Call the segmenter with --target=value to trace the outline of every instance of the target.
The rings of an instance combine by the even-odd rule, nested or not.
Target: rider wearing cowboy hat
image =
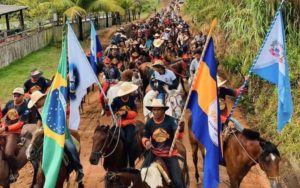
[[[108,57],[106,57],[103,61],[104,66],[101,72],[103,72],[105,77],[105,81],[102,85],[103,92],[106,94],[110,86],[110,85],[115,84],[120,80],[120,73],[116,66],[112,64],[112,60]],[[101,115],[104,115],[104,109],[103,111],[104,103],[104,95],[101,91],[99,98],[100,98],[100,103],[102,108],[101,113]]]
[[[80,162],[80,159],[79,154],[77,151],[76,147],[71,139],[67,139],[66,138],[64,147],[67,155],[71,162],[72,166],[76,171],[77,172],[76,179],[77,182],[81,182],[83,178],[84,174],[83,173],[83,168]],[[38,125],[39,126],[43,125],[42,124],[42,119],[41,112],[42,114],[42,109],[44,105],[46,97],[47,96],[39,91],[36,91],[32,93],[31,98],[28,104],[28,108],[32,110],[33,111],[37,111]]]
[[[6,145],[4,153],[7,161],[11,170],[10,179],[11,182],[17,181],[16,180],[18,176],[18,168],[15,154],[17,147],[17,140],[20,135],[22,128],[25,123],[36,123],[34,122],[30,122],[28,121],[30,113],[29,109],[27,107],[27,103],[24,99],[24,89],[19,87],[13,90],[13,100],[8,101],[4,108],[1,112],[0,115],[0,119],[4,117],[5,117],[5,121],[1,125],[0,130],[0,134],[5,133],[6,135]]]
[[[134,163],[134,150],[137,146],[137,144],[135,140],[134,139],[136,118],[137,116],[137,108],[135,102],[135,98],[132,94],[138,89],[138,86],[129,82],[123,82],[120,86],[120,88],[117,94],[117,96],[113,101],[111,105],[112,109],[115,114],[121,118],[120,123],[121,126],[124,133],[125,139],[125,145],[127,150],[127,154],[129,162],[129,166],[134,168],[135,164]]]
[[[150,83],[151,88],[156,91],[158,91],[158,95],[157,98],[162,99],[164,102],[165,100],[165,95],[168,90],[175,89],[178,87],[179,82],[174,73],[170,70],[165,68],[164,62],[160,60],[157,60],[153,65],[154,70],[155,70],[151,76]]]
[[[170,116],[165,114],[165,112],[168,108],[163,102],[162,100],[158,99],[153,99],[153,100],[150,106],[145,106],[153,113],[153,117],[147,121],[144,130],[144,135],[142,139],[142,143],[147,150],[151,150],[151,152],[148,152],[145,158],[146,158],[143,166],[149,166],[155,157],[160,157],[164,161],[166,165],[172,181],[172,187],[180,188],[184,187],[183,179],[179,165],[177,156],[179,151],[175,148],[169,157],[169,151],[173,141],[177,127],[176,122],[174,118]],[[183,125],[181,122],[179,132],[183,132]]]
[[[31,72],[30,77],[24,84],[24,92],[29,94],[29,95],[33,93],[33,92],[37,90],[43,92],[41,93],[45,93],[50,85],[51,84],[48,80],[43,77],[42,76],[43,72],[42,72],[37,69],[33,69]]]

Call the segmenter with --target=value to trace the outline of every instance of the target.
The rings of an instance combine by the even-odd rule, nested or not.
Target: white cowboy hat
[[[153,42],[154,47],[159,47],[163,44],[164,40],[160,39],[155,39]]]
[[[228,80],[224,80],[222,81],[220,77],[217,75],[217,87],[220,87],[224,85],[227,81]]]
[[[138,86],[129,82],[124,82],[120,85],[120,89],[118,91],[117,96],[120,97],[124,96],[133,92],[137,90],[138,88]]]
[[[29,109],[33,107],[39,99],[40,99],[47,94],[44,94],[39,91],[35,91],[31,94],[31,98],[28,104],[28,107]]]
[[[155,33],[154,37],[159,37],[161,36],[157,33]]]
[[[156,99],[155,97],[152,101],[151,105],[145,107],[149,110],[152,111],[152,108],[156,107],[157,108],[164,108],[166,111],[169,107],[164,105],[162,100],[160,99]]]

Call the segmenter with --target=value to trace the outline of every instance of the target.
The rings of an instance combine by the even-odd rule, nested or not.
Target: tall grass
[[[200,26],[211,21],[216,16],[219,21],[219,26],[216,32],[215,38],[219,40],[217,48],[219,60],[222,71],[228,72],[230,77],[235,81],[237,77],[241,78],[239,73],[247,74],[267,32],[270,24],[273,19],[280,1],[272,0],[246,0],[242,1],[234,0],[187,0],[185,6],[185,12],[191,15],[196,25]],[[284,141],[280,146],[280,150],[287,156],[292,156],[297,159],[300,166],[300,129],[299,125],[300,119],[300,61],[300,21],[299,17],[300,13],[300,0],[289,1],[287,0],[284,5],[283,11],[286,35],[288,63],[289,63],[291,83],[294,106],[294,114],[291,122],[284,129],[281,134],[276,133],[277,119],[277,90],[275,87],[255,76],[251,78],[249,95],[242,102],[242,109],[245,109],[246,118],[266,137],[275,142]],[[238,86],[239,83],[234,86]]]

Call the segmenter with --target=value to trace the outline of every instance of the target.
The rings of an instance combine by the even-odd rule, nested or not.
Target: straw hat
[[[19,94],[24,95],[24,89],[20,87],[17,88],[16,87],[13,91],[13,94]]]
[[[42,75],[43,73],[44,72],[37,70],[39,69],[33,69],[31,72],[31,77],[38,77]]]
[[[28,107],[29,109],[33,107],[39,99],[40,99],[47,94],[44,94],[39,91],[36,91],[31,94],[31,98],[28,104]]]
[[[152,66],[153,67],[161,67],[165,68],[164,62],[161,60],[156,60]]]
[[[217,75],[217,87],[220,87],[224,85],[227,81],[227,80],[222,81],[220,77]]]
[[[154,107],[158,108],[162,108],[166,110],[170,107],[164,105],[162,100],[160,99],[156,99],[155,97],[152,101],[151,105],[145,107],[149,110],[150,110],[151,112]]]
[[[157,38],[161,36],[157,33],[155,33],[154,37],[158,37]]]
[[[137,52],[133,52],[132,55],[132,57],[139,57],[139,53]]]
[[[118,91],[117,96],[120,97],[127,95],[137,90],[138,88],[138,86],[129,82],[124,82],[120,85],[120,89]]]
[[[153,42],[154,47],[159,47],[163,44],[164,40],[160,39],[155,39]]]
[[[109,48],[112,49],[118,49],[118,46],[117,45],[113,45]]]

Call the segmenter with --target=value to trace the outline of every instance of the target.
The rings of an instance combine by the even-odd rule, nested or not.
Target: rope
[[[273,27],[275,23],[276,19],[278,16],[280,12],[282,7],[285,0],[282,0],[277,11],[273,20],[271,24],[270,28],[267,33],[266,37],[265,37],[261,47],[258,53],[253,61],[252,65],[248,73],[247,77],[250,77],[253,72],[253,69],[257,63],[257,61],[262,51]],[[235,101],[230,113],[228,116],[226,121],[225,124],[228,124],[229,120],[229,119],[233,114],[242,96],[242,94],[248,82],[248,78],[247,80],[246,78],[241,87],[240,92],[238,96]]]

